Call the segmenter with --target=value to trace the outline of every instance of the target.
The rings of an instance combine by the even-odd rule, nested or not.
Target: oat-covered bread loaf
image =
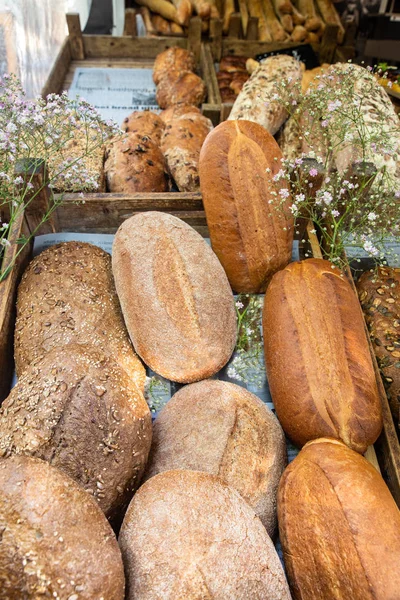
[[[97,500],[100,507],[110,519],[116,518],[127,505],[142,476],[150,448],[152,431],[150,411],[141,392],[124,371],[114,360],[95,347],[72,344],[67,346],[53,349],[41,359],[33,361],[23,374],[0,409],[0,455],[6,456],[12,453],[30,455],[45,460],[68,474]]]
[[[160,117],[167,126],[173,119],[187,114],[187,113],[201,115],[201,110],[197,107],[191,104],[177,104],[171,106],[160,113]]]
[[[161,53],[156,57],[153,68],[153,79],[156,85],[157,85],[164,76],[169,72],[173,70],[178,71],[195,71],[196,65],[194,55],[188,50],[176,47],[171,47]]]
[[[158,145],[147,136],[130,133],[123,137],[115,139],[106,149],[106,159],[104,167],[109,191],[124,193],[147,192],[163,192],[168,190],[168,181],[164,157]]]
[[[342,272],[327,261],[319,259],[309,259],[304,261],[292,263],[273,277],[266,293],[263,316],[265,358],[269,385],[279,421],[287,434],[297,445],[302,446],[308,441],[320,437],[330,437],[340,439],[354,450],[364,453],[369,445],[375,442],[382,428],[381,404],[360,306],[357,297]]]
[[[264,291],[272,274],[286,265],[291,257],[293,234],[293,219],[289,208],[291,201],[286,181],[273,182],[273,177],[280,171],[282,154],[274,138],[260,125],[247,121],[227,121],[222,123],[209,134],[203,145],[200,156],[200,178],[203,201],[213,249],[222,263],[233,289],[238,292],[254,293]],[[275,204],[283,201],[277,193],[285,187],[287,191],[287,198],[279,209]]]
[[[127,600],[134,600],[234,600],[290,600],[290,593],[279,559],[272,542],[260,521],[239,494],[216,477],[205,473],[175,470],[162,473],[147,481],[136,494],[127,511],[119,538],[127,580]]]
[[[138,135],[147,137],[158,146],[160,143],[162,134],[165,126],[163,120],[156,114],[149,111],[134,111],[127,117],[123,121],[121,128],[124,132],[137,134]]]
[[[253,509],[266,528],[270,536],[274,536],[276,525],[276,498],[279,480],[286,465],[286,445],[282,428],[273,413],[255,396],[242,387],[223,381],[206,380],[186,386],[179,390],[161,411],[154,424],[152,445],[145,479],[149,478],[161,472],[176,469],[203,471],[219,476],[226,484],[237,490]]]
[[[357,282],[357,286],[359,297],[382,377],[395,422],[400,427],[400,269],[380,266],[375,270],[364,273]]]
[[[369,462],[337,440],[324,438],[309,442],[285,471],[280,482],[278,498],[278,513],[280,537],[283,548],[285,564],[294,600],[393,600],[399,598],[400,582],[400,514],[394,500],[381,476]]]
[[[192,104],[198,106],[206,99],[206,87],[204,81],[197,75],[190,71],[180,71],[174,70],[167,72],[160,80],[156,92],[156,98],[160,107],[164,109],[176,104]]]
[[[135,215],[124,222],[118,230],[114,240],[112,262],[117,291],[128,330],[137,352],[154,371],[173,381],[191,382],[207,378],[220,370],[230,358],[236,341],[236,318],[233,296],[223,269],[214,253],[201,236],[187,224],[172,215],[155,212],[148,212]]]
[[[23,456],[15,456],[0,460],[0,600],[32,600],[48,598],[67,600],[123,600],[125,587],[123,566],[120,551],[112,529],[92,498],[71,479],[57,469],[40,460]]]
[[[133,350],[124,323],[116,291],[111,268],[111,257],[103,250],[91,244],[80,242],[68,242],[55,245],[47,249],[32,260],[24,274],[18,289],[17,314],[14,343],[17,376],[20,376],[32,361],[44,355],[53,348],[61,348],[69,343],[90,344],[99,348],[113,356],[139,388],[143,390],[146,375],[142,364]]]
[[[207,118],[200,114],[194,113],[187,113],[174,118],[166,125],[162,139],[161,148],[164,154],[170,174],[180,191],[189,191],[193,192],[200,191],[199,166],[200,151],[206,137],[213,127],[212,122]]]

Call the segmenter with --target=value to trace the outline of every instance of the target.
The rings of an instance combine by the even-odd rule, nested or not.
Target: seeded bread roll
[[[264,306],[263,321],[265,357],[269,385],[279,421],[287,434],[297,445],[302,446],[309,440],[324,436],[340,439],[357,452],[363,453],[379,436],[382,426],[381,405],[361,310],[353,290],[343,274],[329,262],[319,259],[310,259],[304,261],[292,263],[273,277],[266,293]]]
[[[274,138],[261,126],[248,121],[227,121],[222,123],[209,134],[203,145],[200,156],[200,175],[201,189],[212,246],[223,266],[233,289],[238,292],[253,293],[264,291],[272,274],[286,265],[291,257],[293,234],[293,220],[289,207],[291,203],[287,182],[283,179],[275,183],[273,179],[280,169],[282,155]],[[278,195],[279,191],[287,194],[287,200]],[[283,201],[278,209],[275,203]]]
[[[105,251],[91,244],[80,242],[69,242],[51,246],[31,261],[24,274],[18,289],[17,314],[14,343],[16,370],[19,378],[33,360],[41,357],[54,348],[61,348],[70,343],[90,344],[112,355],[117,362],[122,366],[132,380],[143,390],[146,376],[144,368],[132,347],[124,324],[111,270],[111,258]]]
[[[108,147],[105,155],[106,159],[104,167],[109,191],[124,193],[149,192],[163,192],[168,190],[168,181],[164,157],[159,147],[149,137],[130,133],[121,138],[117,138]]]
[[[167,126],[173,119],[188,114],[196,114],[201,115],[201,110],[197,107],[191,104],[177,104],[170,107],[162,111],[159,116]]]
[[[265,599],[290,600],[290,594],[280,562],[270,538],[254,512],[236,491],[224,484],[216,477],[205,473],[175,470],[162,473],[147,481],[136,494],[128,509],[121,530],[119,540],[125,567],[128,600],[184,600],[228,600],[260,600]]]
[[[160,107],[164,109],[176,104],[193,104],[199,107],[206,97],[206,87],[204,81],[194,73],[190,71],[181,71],[173,70],[166,73],[159,81],[156,92],[156,98]]]
[[[188,225],[172,215],[154,212],[148,212],[135,215],[123,223],[118,230],[114,240],[112,262],[117,291],[128,330],[137,351],[147,365],[156,372],[173,381],[191,382],[207,378],[220,370],[230,358],[236,342],[236,317],[233,298],[226,275],[216,256],[198,233]]]
[[[45,460],[69,475],[96,499],[100,507],[110,519],[116,518],[127,505],[142,476],[150,448],[152,431],[150,411],[140,391],[113,359],[94,347],[72,344],[49,352],[42,359],[34,361],[21,377],[0,409],[0,456],[7,456],[13,453],[30,455]]]
[[[382,377],[395,422],[400,428],[400,269],[379,266],[376,271],[368,271],[361,276],[357,283],[359,297]]]
[[[167,72],[174,70],[179,71],[195,71],[196,65],[194,55],[188,50],[176,47],[171,47],[156,56],[153,68],[153,82],[157,85]]]
[[[286,446],[283,431],[273,413],[254,395],[239,386],[226,382],[208,380],[186,386],[176,393],[159,414],[154,424],[152,448],[145,477],[149,478],[161,472],[176,469],[203,471],[219,476],[225,483],[237,490],[253,509],[266,528],[269,535],[273,538],[276,527],[276,497],[279,480],[286,465]]]
[[[369,462],[340,442],[332,439],[318,439],[307,444],[283,474],[279,488],[278,511],[280,537],[283,548],[285,564],[294,600],[393,600],[399,597],[400,581],[400,514],[395,502],[381,476]]]
[[[127,117],[124,120],[121,127],[123,131],[149,137],[156,145],[159,145],[161,140],[162,134],[165,126],[163,120],[156,114],[149,111],[134,111]]]
[[[0,600],[14,600],[48,598],[75,600],[124,600],[124,574],[120,551],[112,529],[92,498],[64,473],[40,460],[23,456],[15,456],[0,460]]]

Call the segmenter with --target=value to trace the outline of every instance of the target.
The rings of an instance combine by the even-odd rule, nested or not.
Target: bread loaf
[[[134,600],[194,600],[259,599],[290,600],[290,595],[280,562],[273,545],[263,526],[252,510],[236,491],[224,484],[216,477],[205,473],[175,470],[162,473],[146,482],[136,494],[127,511],[119,538],[127,579],[127,600]]]
[[[293,117],[289,117],[282,128],[278,137],[278,143],[283,155],[285,159],[293,162],[301,157],[302,153],[302,148],[301,133],[297,119]]]
[[[352,288],[340,270],[332,267],[330,262],[319,259],[311,259],[291,264],[273,277],[266,293],[263,316],[264,344],[267,373],[271,393],[279,420],[288,436],[300,447],[311,439],[325,436],[340,439],[353,449],[362,453],[377,439],[382,427],[381,405],[360,307]]]
[[[278,90],[277,82],[288,81],[294,96],[296,96],[295,84],[301,81],[301,70],[300,63],[291,56],[284,55],[270,56],[254,71],[237,98],[230,114],[229,120],[246,120],[255,122],[263,126],[273,135],[277,132],[288,116],[283,103],[271,100]]]
[[[192,104],[198,106],[206,99],[206,87],[204,81],[194,73],[190,71],[185,71],[171,70],[164,75],[160,80],[157,86],[156,95],[157,102],[160,107],[164,109],[176,104]]]
[[[286,265],[290,261],[293,235],[293,222],[289,208],[290,199],[286,181],[273,182],[273,178],[280,169],[282,156],[278,146],[273,138],[262,126],[246,121],[227,121],[222,123],[209,134],[202,148],[200,158],[200,177],[203,200],[212,246],[222,264],[235,291],[250,293],[264,291],[272,274]],[[278,209],[276,205],[282,198],[273,195],[274,190],[278,195],[278,189],[284,189],[288,197],[282,208]]]
[[[384,384],[391,409],[396,424],[400,427],[400,269],[380,266],[376,270],[365,272],[357,282],[357,286],[359,297]]]
[[[168,125],[171,121],[177,117],[182,116],[186,114],[196,114],[201,115],[201,110],[197,107],[191,104],[177,104],[171,106],[160,113],[160,117],[164,123]]]
[[[109,191],[124,193],[149,192],[163,192],[168,190],[168,181],[164,157],[158,145],[145,135],[130,133],[114,140],[106,150],[106,159],[104,167]]]
[[[160,117],[150,111],[134,111],[127,117],[124,120],[121,127],[123,131],[149,137],[154,143],[159,144],[161,140],[162,133],[164,128],[164,123]]]
[[[29,457],[15,456],[0,460],[0,600],[52,598],[74,600],[124,600],[124,575],[121,555],[113,531],[93,499],[72,480],[57,469],[40,460]]]
[[[194,55],[188,50],[176,47],[171,47],[156,56],[153,67],[153,82],[157,85],[164,76],[173,70],[178,71],[195,71],[196,65]]]
[[[286,463],[286,448],[284,434],[274,414],[254,395],[239,386],[222,381],[207,380],[186,386],[176,393],[159,414],[154,424],[152,447],[145,479],[149,478],[161,472],[176,469],[203,471],[219,476],[229,486],[237,490],[253,509],[266,528],[270,536],[274,536],[276,525],[276,497],[279,480]]]
[[[0,412],[0,456],[6,456],[12,453],[30,455],[45,460],[69,475],[95,498],[101,508],[110,519],[116,518],[127,505],[142,476],[151,444],[151,418],[149,409],[140,391],[113,359],[94,347],[71,344],[48,352],[44,358],[32,362],[2,405]]]
[[[117,362],[122,366],[132,380],[143,390],[146,376],[144,368],[132,347],[124,324],[111,270],[111,257],[103,250],[93,245],[81,242],[67,242],[50,247],[32,260],[24,274],[18,289],[16,325],[14,343],[16,371],[19,378],[33,360],[41,357],[54,348],[61,348],[71,343],[92,345],[112,355]]]
[[[279,487],[278,510],[280,537],[284,553],[285,564],[294,600],[385,600],[398,598],[400,586],[400,513],[383,479],[370,463],[338,441],[330,439],[319,439],[308,443],[285,471]]]
[[[194,113],[187,113],[172,119],[166,126],[164,132],[162,139],[161,148],[166,160],[169,172],[172,178],[180,191],[194,192],[200,191],[199,170],[199,160],[201,148],[208,134],[213,128],[212,122],[207,118],[200,114]]]
[[[120,226],[114,240],[112,261],[115,281],[126,325],[137,352],[154,371],[171,380],[187,383],[207,378],[220,370],[230,358],[236,342],[236,318],[233,297],[224,271],[217,258],[205,241],[188,225],[174,216],[155,212],[147,212],[131,217]]]

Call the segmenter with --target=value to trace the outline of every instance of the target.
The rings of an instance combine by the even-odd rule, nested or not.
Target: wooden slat
[[[400,40],[367,40],[363,53],[366,56],[374,58],[378,58],[386,60],[391,60],[396,62],[399,60],[400,52]]]
[[[228,38],[222,40],[222,56],[232,55],[253,57],[255,55],[284,49],[288,49],[299,46],[299,43],[289,42],[274,42],[270,43],[258,41],[246,40],[235,40]],[[312,44],[314,51],[319,52],[319,45],[315,44]]]
[[[132,8],[127,8],[125,11],[125,15],[123,35],[126,36],[137,36],[136,18],[136,10]]]
[[[153,59],[160,53],[170,47],[176,47],[187,48],[187,39],[175,37],[166,38],[162,37],[149,38],[145,37],[135,38],[125,36],[119,37],[96,35],[83,35],[84,49],[85,53],[88,58],[125,58],[129,57]]]
[[[71,61],[72,60],[69,41],[67,37],[63,43],[48,77],[44,86],[41,92],[42,97],[44,98],[51,93],[59,93],[64,90],[63,83],[70,67]]]
[[[46,183],[45,162],[40,159],[25,159],[16,162],[16,174],[22,176],[25,182],[32,185],[31,189],[26,192],[24,201],[25,207],[25,216],[30,232],[34,235],[39,235],[49,233],[56,232],[57,228],[56,214],[50,214],[52,204],[50,191]],[[50,215],[43,224],[42,219],[45,214]]]
[[[243,38],[242,21],[240,13],[233,13],[230,18],[229,25],[228,33],[228,37],[235,38]]]
[[[249,17],[248,22],[246,34],[246,39],[250,41],[251,40],[257,40],[258,36],[258,18],[256,17]]]
[[[70,49],[72,58],[75,59],[81,60],[85,58],[85,55],[83,39],[80,22],[80,18],[78,13],[68,13],[66,17],[68,28]]]
[[[211,19],[209,28],[210,34],[210,42],[213,59],[218,61],[221,59],[222,49],[222,38],[223,34],[222,30],[223,24],[221,19]]]
[[[202,25],[202,21],[200,17],[194,17],[190,19],[189,26],[187,44],[187,48],[193,53],[197,64],[200,60],[201,45]]]

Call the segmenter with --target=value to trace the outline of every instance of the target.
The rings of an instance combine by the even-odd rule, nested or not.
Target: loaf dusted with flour
[[[141,479],[150,449],[152,432],[150,411],[142,394],[123,369],[111,358],[95,347],[72,344],[49,351],[42,359],[35,360],[24,372],[0,408],[0,456],[7,456],[13,453],[35,456],[48,462],[66,473],[89,492],[109,519],[118,518],[126,507]]]
[[[400,580],[400,512],[381,476],[369,462],[337,440],[329,439],[318,439],[307,444],[285,471],[280,482],[278,498],[278,514],[280,535],[286,568],[294,600],[393,600],[399,598]]]
[[[379,436],[382,426],[381,404],[361,310],[357,297],[343,273],[326,260],[310,259],[304,261],[292,263],[274,276],[266,292],[263,315],[264,346],[267,375],[272,397],[279,420],[288,436],[300,447],[311,439],[325,436],[340,439],[354,450],[363,453]]]
[[[291,257],[293,234],[293,220],[289,207],[291,203],[287,182],[283,179],[275,183],[274,176],[280,171],[282,154],[274,138],[261,126],[248,121],[227,121],[222,123],[209,134],[203,145],[200,156],[200,180],[203,200],[212,246],[223,266],[233,289],[238,292],[255,293],[264,291],[271,276],[288,263]]]
[[[176,393],[159,414],[154,424],[151,454],[145,477],[149,478],[161,472],[176,469],[203,471],[219,476],[224,482],[238,491],[254,510],[265,526],[270,536],[274,536],[276,525],[276,497],[279,480],[286,465],[286,446],[283,432],[276,417],[257,397],[241,387],[227,382],[207,380],[186,386]]]
[[[267,599],[290,600],[290,595],[281,564],[272,542],[259,519],[238,493],[214,476],[201,472],[176,470],[162,473],[147,481],[136,494],[127,511],[119,538],[127,580],[127,600],[198,600],[202,599],[213,600],[262,600]]]
[[[111,270],[111,258],[105,251],[91,244],[79,242],[67,242],[50,247],[34,258],[25,271],[18,289],[17,309],[14,348],[17,375],[20,376],[33,360],[41,357],[54,348],[60,348],[70,343],[89,344],[99,348],[113,356],[140,389],[144,388],[145,370],[132,347],[124,324]]]
[[[113,531],[93,499],[71,479],[65,474],[41,460],[23,456],[15,456],[0,460],[0,600],[14,600],[48,598],[76,600],[124,600],[124,575],[121,555]]]
[[[131,217],[120,226],[114,240],[112,262],[115,281],[126,325],[135,349],[149,367],[161,375],[171,380],[185,383],[207,378],[220,370],[230,358],[236,342],[236,318],[233,296],[223,269],[216,256],[200,235],[188,225],[172,215],[155,212],[147,212]]]

